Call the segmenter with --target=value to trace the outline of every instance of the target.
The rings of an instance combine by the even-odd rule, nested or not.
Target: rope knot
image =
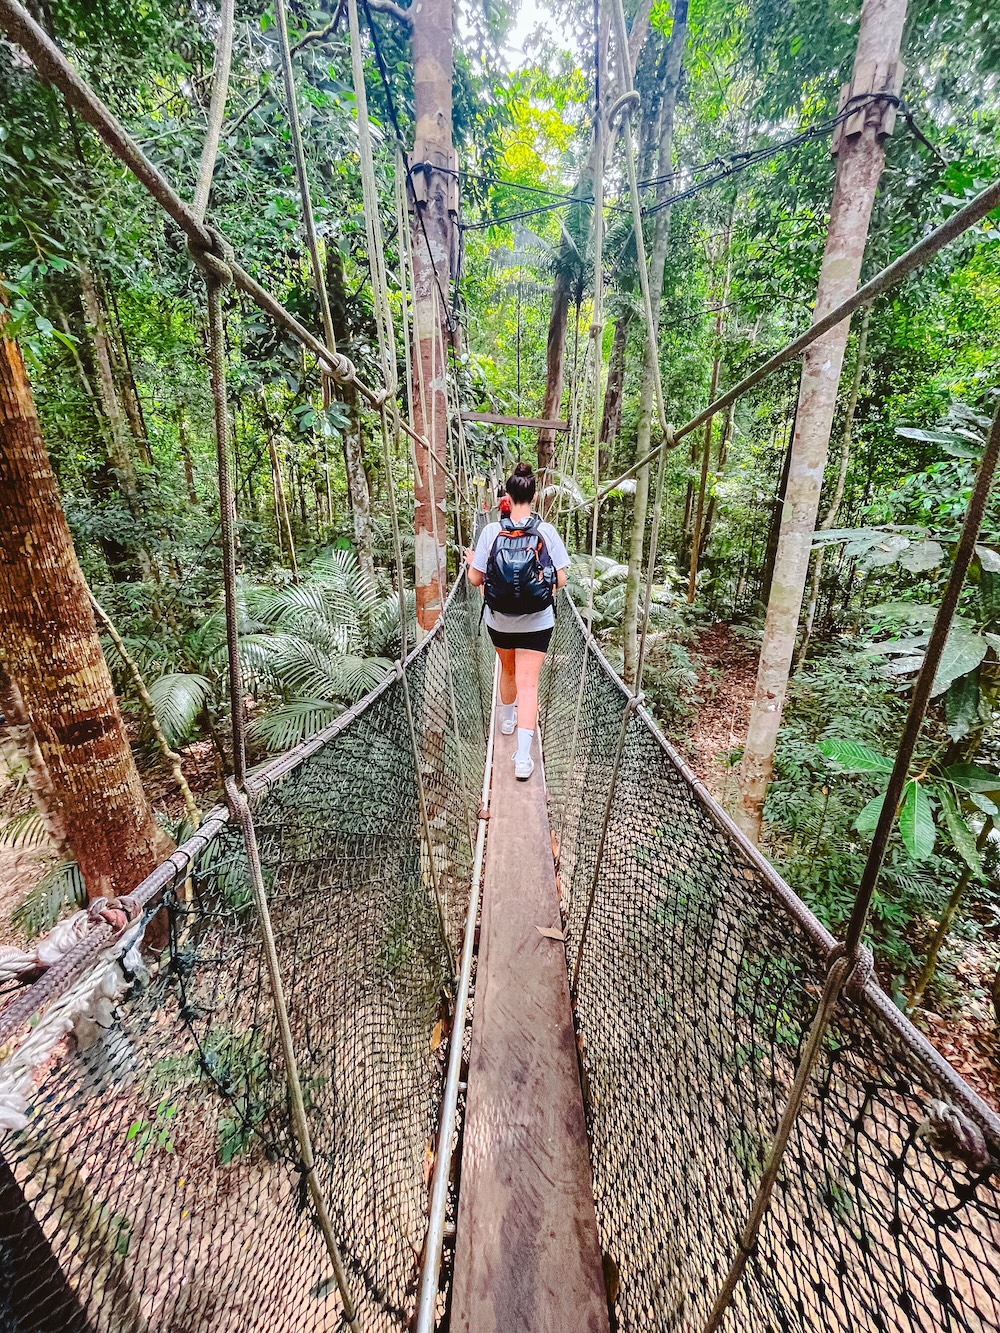
[[[212,228],[207,228],[210,238],[209,245],[204,245],[192,238],[188,238],[188,251],[193,261],[203,270],[207,282],[223,286],[233,285],[233,266],[235,262],[235,252],[231,244],[219,233]]]
[[[944,1100],[932,1099],[926,1106],[925,1117],[916,1132],[916,1137],[927,1142],[938,1155],[961,1164],[971,1171],[982,1172],[990,1163],[991,1154],[982,1129],[958,1108]]]
[[[853,960],[853,965],[847,976],[842,989],[852,999],[858,999],[866,986],[875,974],[874,958],[871,951],[863,945],[859,945]],[[837,943],[831,951],[827,960],[827,969],[828,975],[837,962],[848,957],[844,943]]]

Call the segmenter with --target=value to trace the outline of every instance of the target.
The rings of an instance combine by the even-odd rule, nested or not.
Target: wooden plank
[[[536,770],[528,782],[515,781],[511,759],[516,740],[497,731],[463,1148],[451,1320],[451,1333],[608,1333],[609,1326],[563,943],[540,935],[538,928],[561,929],[543,779],[536,742]]]
[[[493,424],[528,428],[538,430],[548,430],[566,432],[569,428],[569,424],[566,420],[534,418],[464,411],[459,414],[463,422],[481,422]]]

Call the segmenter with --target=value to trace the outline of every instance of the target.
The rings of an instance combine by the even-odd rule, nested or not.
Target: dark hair
[[[506,492],[514,502],[519,504],[530,503],[536,493],[536,479],[530,464],[520,460],[506,483]]]

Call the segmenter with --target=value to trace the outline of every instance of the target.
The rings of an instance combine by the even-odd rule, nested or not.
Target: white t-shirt
[[[487,605],[484,618],[487,625],[495,630],[506,633],[530,633],[554,627],[555,621],[554,607],[550,606],[539,611],[518,615],[512,615],[494,612]],[[537,524],[537,530],[544,541],[550,558],[556,570],[565,569],[570,565],[569,553],[553,525],[540,520]],[[500,522],[491,522],[485,526],[478,540],[472,565],[474,569],[485,574],[490,553],[496,538],[501,530]]]

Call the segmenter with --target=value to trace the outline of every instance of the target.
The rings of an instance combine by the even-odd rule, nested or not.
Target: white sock
[[[525,759],[529,758],[535,730],[517,727],[517,759]]]
[[[516,700],[510,703],[500,702],[500,719],[502,723],[509,723],[514,721],[516,714]]]

